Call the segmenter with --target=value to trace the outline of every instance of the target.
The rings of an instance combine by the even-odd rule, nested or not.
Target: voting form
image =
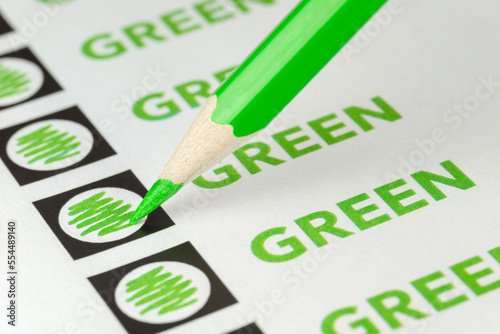
[[[234,152],[141,221],[131,224],[130,217],[183,137],[206,99],[299,1],[295,0],[152,0],[145,1],[91,0],[0,0],[0,12],[0,290],[0,333],[95,334],[103,333],[242,334],[289,334],[468,333],[495,334],[500,332],[500,130],[500,2],[488,0],[468,1],[390,0],[263,132]]]

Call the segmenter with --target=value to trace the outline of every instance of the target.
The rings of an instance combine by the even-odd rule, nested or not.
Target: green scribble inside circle
[[[17,95],[25,92],[30,89],[29,85],[31,81],[29,77],[24,73],[18,70],[14,70],[8,67],[4,64],[0,62],[0,99],[8,97]]]
[[[17,146],[22,148],[15,152],[22,155],[27,158],[32,158],[28,161],[28,165],[34,163],[40,160],[44,160],[44,164],[48,164],[75,156],[82,152],[76,149],[81,145],[81,142],[77,140],[75,135],[71,135],[67,132],[62,132],[57,129],[50,129],[53,125],[47,125],[17,139]]]
[[[190,287],[192,280],[184,280],[182,275],[173,276],[171,272],[160,274],[164,267],[160,266],[125,284],[127,287],[126,292],[136,292],[125,301],[130,302],[135,302],[135,306],[148,305],[139,313],[142,315],[154,309],[158,309],[158,314],[161,315],[183,308],[198,301],[196,298],[190,299],[192,295],[196,293],[198,288],[194,286]]]
[[[84,200],[69,207],[69,216],[77,216],[67,223],[70,225],[75,225],[77,229],[82,229],[81,236],[85,236],[93,232],[98,231],[98,236],[102,236],[125,229],[134,225],[138,222],[125,224],[130,220],[134,210],[128,210],[133,206],[129,204],[122,205],[124,200],[115,200],[111,197],[105,197],[107,192],[103,191],[84,199]]]

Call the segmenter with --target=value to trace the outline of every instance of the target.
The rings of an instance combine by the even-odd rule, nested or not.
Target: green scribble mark
[[[134,295],[127,299],[127,303],[135,300],[135,306],[139,306],[150,303],[147,307],[143,309],[140,313],[142,315],[154,309],[159,308],[158,313],[160,315],[183,308],[198,301],[198,299],[193,299],[186,301],[199,289],[195,287],[188,288],[192,281],[186,280],[182,281],[183,275],[174,276],[169,272],[164,274],[158,275],[163,269],[163,265],[158,267],[127,283],[126,284],[127,288],[126,292],[132,292],[137,291]]]
[[[27,91],[30,89],[29,84],[31,80],[27,76],[26,74],[22,72],[17,70],[13,70],[1,63],[0,64],[0,99],[3,98],[8,97],[22,93]]]
[[[132,216],[134,210],[127,211],[133,206],[128,204],[122,206],[123,200],[114,201],[111,197],[104,198],[106,192],[102,191],[80,202],[69,207],[69,216],[77,216],[67,224],[71,225],[76,224],[77,229],[86,229],[79,235],[84,236],[96,231],[100,237],[126,228],[134,225],[137,223],[131,223],[125,224]]]
[[[17,141],[17,146],[24,147],[15,153],[22,154],[27,158],[34,157],[27,164],[31,164],[37,161],[45,159],[45,164],[49,164],[54,162],[59,161],[72,157],[81,153],[80,151],[75,151],[82,143],[78,141],[75,141],[76,136],[67,134],[69,132],[61,132],[56,129],[50,130],[51,126],[51,125],[41,127],[41,128],[21,137]]]

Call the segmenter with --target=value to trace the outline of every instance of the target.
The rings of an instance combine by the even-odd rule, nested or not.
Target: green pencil
[[[253,136],[266,127],[277,115],[341,49],[387,0],[303,0],[253,52],[217,90],[207,101],[179,146],[161,174],[133,215],[131,222],[139,221],[179,191],[185,184],[189,183],[246,142]]]

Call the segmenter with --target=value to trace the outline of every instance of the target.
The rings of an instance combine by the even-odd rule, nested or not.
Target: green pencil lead
[[[166,201],[173,196],[182,188],[183,184],[176,184],[169,180],[160,179],[154,183],[134,213],[130,220],[131,223],[134,223],[142,219]]]

